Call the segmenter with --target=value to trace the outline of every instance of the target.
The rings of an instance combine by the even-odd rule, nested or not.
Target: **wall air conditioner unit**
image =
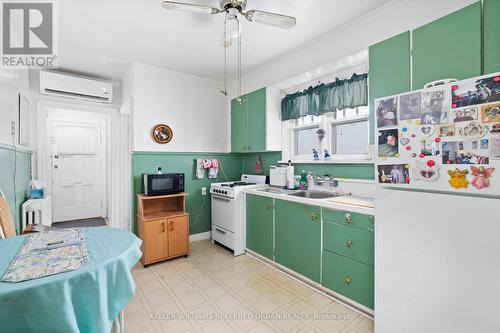
[[[81,100],[98,102],[111,104],[113,95],[113,83],[99,80],[54,72],[46,71],[39,71],[39,88],[40,94],[47,95],[70,98]]]

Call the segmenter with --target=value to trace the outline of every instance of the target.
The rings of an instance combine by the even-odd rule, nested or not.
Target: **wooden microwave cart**
[[[142,194],[137,194],[138,214],[138,229],[139,237],[143,242],[141,247],[143,254],[141,260],[145,267],[150,264],[181,256],[187,256],[189,252],[189,215],[185,210],[185,199],[188,194],[183,192],[174,195],[152,196],[146,196]]]

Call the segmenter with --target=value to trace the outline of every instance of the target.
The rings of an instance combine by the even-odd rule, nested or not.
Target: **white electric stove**
[[[212,220],[212,242],[217,242],[233,250],[235,256],[243,254],[245,246],[245,213],[244,209],[245,199],[244,190],[251,188],[265,187],[266,176],[247,175],[243,174],[240,181],[220,183],[213,183],[210,188],[212,212],[211,214]]]

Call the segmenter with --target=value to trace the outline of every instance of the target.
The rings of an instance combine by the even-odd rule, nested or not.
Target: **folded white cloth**
[[[204,171],[205,173],[204,166],[204,160],[202,159],[197,159],[196,162],[196,179],[204,179]]]

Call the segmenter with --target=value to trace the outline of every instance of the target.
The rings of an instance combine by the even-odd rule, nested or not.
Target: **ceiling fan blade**
[[[192,12],[204,14],[217,14],[221,12],[219,9],[207,6],[200,5],[189,3],[174,1],[162,0],[161,5],[164,9],[171,10],[176,10]]]
[[[268,12],[256,10],[251,10],[245,13],[244,12],[245,17],[248,21],[261,23],[278,27],[286,29],[290,29],[296,25],[296,17],[289,16]]]

